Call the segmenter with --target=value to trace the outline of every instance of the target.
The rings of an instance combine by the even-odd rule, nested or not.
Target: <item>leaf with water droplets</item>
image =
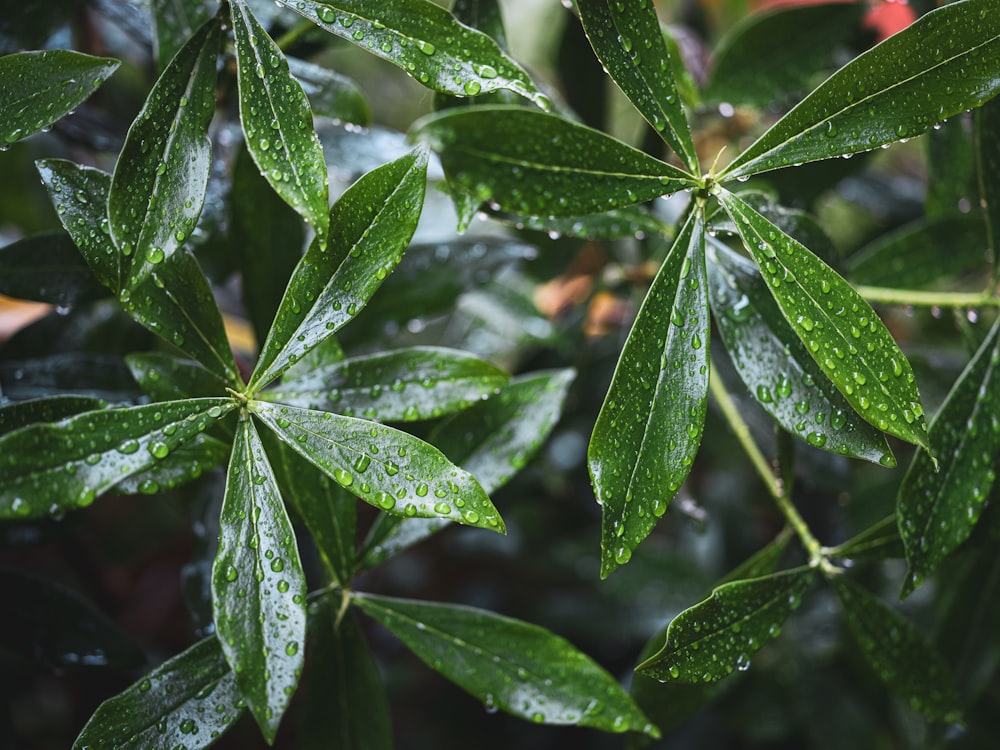
[[[206,430],[211,424],[234,408],[233,399],[186,400],[86,412],[52,423],[35,424],[6,434],[0,441],[0,518],[11,520],[46,517],[89,505],[101,494],[133,475],[145,471]]]
[[[227,382],[211,371],[196,362],[161,353],[150,352],[127,355],[125,359],[130,371],[144,392],[155,401],[179,400],[191,398],[224,396]]]
[[[612,732],[639,731],[656,738],[660,733],[645,717],[618,683],[602,668],[562,638],[540,627],[480,609],[354,593],[352,602],[403,641],[420,659],[484,703],[488,709],[498,709],[537,723],[586,726]]]
[[[198,478],[207,472],[226,463],[230,454],[231,444],[207,435],[197,435],[195,438],[174,450],[165,458],[156,462],[143,471],[132,475],[115,485],[110,491],[115,494],[125,495],[140,494],[156,494],[172,490]]]
[[[699,166],[690,130],[673,77],[670,54],[659,25],[655,4],[651,2],[625,4],[608,0],[576,0],[583,27],[594,51],[610,75],[636,108],[693,173],[697,173]]]
[[[591,437],[588,453],[589,467],[598,502],[602,504],[601,577],[606,577],[618,566],[628,562],[635,547],[648,535],[689,473],[703,434],[708,384],[709,315],[705,269],[704,209],[698,205],[691,213],[652,284],[628,336]]]
[[[932,11],[841,68],[759,138],[720,174],[719,179],[737,178],[789,165],[864,151],[930,130],[936,123],[989,100],[1000,88],[1000,15],[985,1],[954,2]]]
[[[557,116],[517,106],[485,106],[450,110],[422,119],[413,126],[413,136],[431,145],[440,157],[444,171],[453,189],[473,197],[478,203],[492,203],[497,210],[518,214],[549,216],[570,216],[583,215],[635,204],[696,185],[693,177],[608,135]]]
[[[831,582],[843,609],[845,620],[857,646],[878,677],[894,692],[909,703],[913,709],[931,718],[940,718],[951,723],[959,719],[958,698],[948,666],[926,636],[915,627],[906,617],[866,590],[843,575],[832,577]]]
[[[740,233],[744,245],[761,270],[761,274],[783,314],[812,357],[853,408],[870,424],[912,443],[926,447],[927,439],[922,407],[910,365],[887,329],[868,304],[844,279],[801,244],[783,232],[734,194],[722,189],[718,196]]]
[[[547,232],[553,239],[562,236],[595,239],[641,238],[647,235],[659,235],[672,236],[673,227],[655,216],[643,206],[636,205],[594,214],[561,217],[543,216],[528,216],[487,210],[487,214],[495,220],[512,225],[518,229],[527,229]]]
[[[247,407],[285,442],[306,459],[352,493],[381,510],[410,517],[441,517],[505,534],[504,524],[488,496],[471,475],[453,464],[435,447],[407,433],[370,421],[323,412],[253,401]]]
[[[797,608],[804,593],[815,580],[815,571],[807,566],[758,578],[730,582],[716,588],[709,598],[677,615],[671,622],[666,633],[666,640],[660,651],[638,666],[637,671],[663,681],[675,680],[690,683],[715,681],[730,675],[734,669],[743,670],[749,667],[751,657],[768,641],[776,637],[792,611]]]
[[[37,301],[67,307],[91,301],[107,296],[107,292],[97,281],[82,257],[71,237],[62,231],[27,236],[0,247],[0,294],[19,299]]]
[[[154,30],[154,52],[157,62],[157,68],[162,71],[184,44],[212,15],[211,4],[208,0],[151,0],[150,7]]]
[[[825,375],[782,314],[754,264],[713,239],[708,246],[708,274],[711,304],[717,325],[737,373],[759,405],[786,430],[815,447],[888,465],[895,465],[895,460],[883,434],[861,418]]]
[[[995,463],[1000,450],[1000,322],[997,322],[955,384],[929,428],[929,442],[939,467],[925,451],[918,451],[903,480],[897,499],[899,529],[905,548],[909,570],[900,595],[905,597],[936,569],[944,558],[967,539],[978,521],[995,479]]]
[[[992,258],[995,269],[1000,269],[1000,99],[994,98],[976,111],[974,126],[974,150],[979,184],[981,205],[987,228],[988,246],[992,253]]]
[[[44,50],[12,53],[0,56],[0,99],[3,103],[0,113],[0,149],[6,149],[10,144],[48,127],[74,109],[91,95],[121,65],[117,59],[96,57],[69,50]]]
[[[54,422],[83,412],[101,409],[106,405],[103,400],[91,397],[71,395],[55,395],[0,404],[0,436],[17,429],[41,422]]]
[[[73,744],[73,750],[113,750],[127,746],[141,747],[145,750],[173,750],[180,746],[193,750],[210,747],[244,711],[234,675],[225,660],[218,639],[214,635],[200,641],[162,664],[114,697],[102,702]]]
[[[292,76],[283,53],[261,26],[245,0],[232,0],[231,15],[235,34],[240,113],[247,148],[263,175],[278,194],[313,226],[321,243],[325,243],[329,227],[327,170],[321,146],[313,125],[309,102],[300,84]]]
[[[331,233],[328,242],[314,241],[295,269],[264,345],[248,387],[252,394],[277,378],[294,363],[349,321],[360,311],[400,260],[415,230],[422,209],[426,182],[427,150],[418,147],[404,157],[369,172],[344,193],[330,210]]]
[[[289,72],[300,84],[308,99],[314,115],[333,119],[343,123],[349,123],[365,127],[370,126],[372,117],[370,107],[363,94],[354,81],[327,68],[296,58],[288,57]]]
[[[273,742],[282,717],[297,686],[303,662],[306,625],[306,585],[293,530],[260,438],[250,417],[244,415],[236,432],[221,513],[219,548],[212,567],[213,618],[226,660],[234,671],[239,688],[269,745]]]

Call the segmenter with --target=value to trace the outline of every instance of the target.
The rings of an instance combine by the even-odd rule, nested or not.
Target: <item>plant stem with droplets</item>
[[[984,293],[941,292],[900,289],[860,285],[855,287],[856,291],[869,302],[927,307],[978,307],[989,306],[1000,307],[1000,297]]]

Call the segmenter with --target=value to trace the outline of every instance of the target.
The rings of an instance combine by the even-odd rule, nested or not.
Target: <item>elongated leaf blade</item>
[[[443,168],[454,189],[473,197],[479,203],[490,203],[495,209],[516,214],[548,216],[575,216],[620,208],[693,186],[694,180],[681,171],[598,131],[552,115],[521,107],[503,106],[484,106],[449,110],[423,119],[413,127],[414,136],[430,144],[440,157]]]
[[[609,0],[576,0],[581,22],[595,53],[616,83],[643,116],[693,173],[698,172],[698,160],[690,131],[673,76],[669,51],[660,28],[654,3],[616,3]]]
[[[686,477],[701,441],[707,404],[709,317],[705,270],[704,216],[700,207],[692,211],[646,295],[624,347],[589,443],[588,463],[598,502],[602,504],[601,577],[607,577],[617,566],[628,562],[635,547],[647,536]]]
[[[663,681],[673,680],[691,683],[716,681],[729,675],[734,670],[748,669],[752,657],[766,642],[777,636],[788,617],[799,605],[801,597],[815,579],[815,572],[809,568],[800,568],[753,579],[734,581],[720,586],[713,591],[711,597],[678,615],[669,625],[665,643],[661,650],[637,667],[637,671]]]
[[[190,37],[211,17],[210,3],[206,0],[151,0],[150,6],[154,28],[154,49],[158,69],[162,71]]]
[[[905,552],[899,532],[897,519],[895,513],[869,527],[831,550],[830,557],[847,559],[854,562],[872,560],[880,560],[905,557]]]
[[[254,401],[249,404],[249,409],[293,449],[352,493],[381,510],[411,517],[442,517],[462,523],[504,533],[505,527],[490,499],[472,476],[452,463],[434,447],[404,432],[364,420],[334,414]]]
[[[231,444],[206,435],[199,435],[170,453],[168,457],[152,465],[143,471],[132,475],[115,485],[111,491],[121,495],[144,494],[155,494],[172,490],[196,479],[206,472],[225,464],[230,456]]]
[[[54,422],[83,412],[101,409],[107,404],[100,399],[84,396],[66,395],[55,395],[51,396],[0,404],[0,436],[17,429],[39,422]]]
[[[734,160],[722,173],[719,179],[740,177],[793,164],[860,152],[926,132],[936,123],[988,101],[1000,88],[1000,16],[985,0],[966,0],[949,4],[931,12],[842,67]]]
[[[277,483],[252,420],[244,415],[236,432],[222,509],[219,548],[212,569],[212,593],[214,620],[226,660],[235,672],[238,685],[266,740],[272,744],[283,716],[297,685],[303,661],[306,624],[306,584],[295,542],[295,536],[280,496]]]
[[[332,118],[336,121],[364,126],[371,125],[371,109],[363,94],[354,81],[327,68],[295,58],[289,57],[287,61],[291,75],[298,81],[308,98],[314,115]]]
[[[281,303],[249,384],[249,391],[254,392],[278,377],[293,364],[350,320],[360,311],[399,261],[413,234],[422,209],[426,182],[427,151],[419,147],[406,156],[370,172],[353,185],[334,205],[330,212],[331,237],[328,243],[314,242],[296,268]]]
[[[491,211],[487,212],[492,218],[520,229],[527,229],[547,232],[552,237],[566,236],[587,239],[603,239],[642,238],[648,235],[672,235],[673,227],[665,223],[641,206],[631,206],[621,209],[617,209],[594,214],[561,217],[541,216],[530,216]]]
[[[588,726],[611,732],[638,731],[657,738],[659,734],[613,678],[589,658],[560,637],[537,626],[478,609],[361,594],[354,594],[352,602],[395,634],[424,662],[491,707],[540,723]]]
[[[762,272],[762,276],[783,314],[819,366],[857,412],[869,423],[906,441],[928,447],[922,407],[910,365],[877,315],[843,278],[798,242],[783,232],[734,194],[722,190],[718,197],[741,234],[744,245]]]
[[[15,298],[49,303],[65,307],[98,299],[108,294],[96,280],[78,251],[70,236],[62,232],[54,232],[28,236],[0,248],[0,294]]]
[[[5,149],[11,144],[45,128],[72,111],[95,91],[120,66],[120,61],[112,58],[95,57],[70,50],[43,50],[11,53],[0,57],[0,101],[4,102],[0,114],[0,148]]]
[[[975,126],[975,159],[984,219],[987,226],[988,245],[991,251],[996,277],[1000,268],[1000,100],[994,99],[976,111]]]
[[[248,150],[264,176],[278,194],[313,226],[321,243],[325,242],[329,227],[327,170],[318,137],[312,125],[312,111],[302,86],[292,77],[285,56],[262,27],[244,0],[234,0],[231,4],[236,46],[240,114]]]
[[[330,0],[321,3],[314,0],[278,0],[327,31],[362,47],[366,52],[391,62],[432,90],[461,97],[473,96],[503,89],[510,90],[547,109],[550,103],[538,90],[527,74],[489,36],[460,23],[447,11],[425,0],[396,0],[389,4],[376,0]]]
[[[145,393],[156,401],[177,400],[204,397],[219,397],[225,394],[226,381],[201,365],[190,360],[180,359],[163,353],[143,353],[126,355],[126,362],[133,376]]]
[[[216,637],[212,635],[165,662],[118,695],[102,703],[83,729],[73,745],[73,750],[108,750],[128,746],[147,748],[151,750],[172,750],[180,745],[192,750],[209,747],[243,712],[240,693]]]

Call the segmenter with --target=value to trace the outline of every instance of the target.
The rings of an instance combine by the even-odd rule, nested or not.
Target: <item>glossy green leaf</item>
[[[923,410],[910,365],[881,321],[870,307],[839,274],[732,193],[722,190],[718,196],[740,232],[744,245],[758,266],[781,311],[817,363],[854,409],[868,422],[909,442],[927,447]]]
[[[663,681],[675,680],[690,683],[715,681],[730,675],[734,669],[743,671],[749,667],[752,656],[768,641],[777,636],[792,611],[798,607],[803,594],[815,580],[815,571],[809,568],[799,568],[754,579],[734,581],[720,586],[713,591],[711,597],[678,615],[670,623],[662,649],[637,667],[637,671]]]
[[[5,149],[12,143],[46,128],[73,110],[93,93],[120,65],[119,60],[91,56],[69,50],[45,50],[21,52],[0,56],[0,101],[4,102],[0,114],[0,148]]]
[[[231,13],[236,43],[240,114],[248,150],[264,176],[279,195],[312,225],[321,242],[325,242],[329,228],[327,170],[320,144],[312,123],[312,114],[307,97],[300,84],[291,75],[284,55],[260,24],[244,0],[232,0]]]
[[[608,0],[575,0],[582,24],[596,55],[617,84],[636,108],[693,173],[698,173],[699,165],[690,130],[674,81],[669,52],[659,25],[655,4],[651,2],[625,4]]]
[[[35,399],[5,403],[0,402],[0,436],[17,429],[39,422],[54,422],[83,412],[101,409],[106,405],[104,401],[92,397],[69,395],[55,395]]]
[[[647,536],[687,476],[701,440],[707,404],[708,375],[709,316],[705,270],[704,212],[699,206],[692,211],[651,286],[626,341],[590,441],[588,463],[598,502],[602,504],[601,577],[607,577],[617,566],[628,562],[635,547]]]
[[[857,646],[866,660],[881,680],[894,692],[909,703],[913,709],[930,717],[954,721],[958,719],[958,697],[947,665],[926,637],[904,616],[851,580],[842,575],[833,577],[831,581],[843,608],[845,620]]]
[[[970,118],[960,115],[933,127],[924,140],[927,163],[926,193],[924,201],[925,215],[928,219],[938,219],[960,214],[979,204],[979,196],[976,181],[976,161],[973,142],[967,127]],[[977,121],[990,103],[976,110]]]
[[[152,465],[145,470],[130,476],[113,487],[111,492],[122,495],[143,494],[156,494],[174,489],[194,480],[211,470],[225,464],[230,456],[231,444],[206,435],[200,435],[171,452],[168,457]]]
[[[904,557],[905,552],[899,532],[896,516],[894,514],[874,524],[843,543],[829,550],[829,556],[833,558],[840,558],[856,562],[860,561],[892,559]]]
[[[314,241],[294,271],[249,384],[251,394],[277,378],[295,362],[353,318],[366,303],[399,261],[413,234],[422,208],[426,181],[427,151],[419,147],[406,156],[370,172],[353,185],[334,205],[330,212],[331,235],[327,244]]]
[[[103,287],[97,282],[69,235],[62,232],[56,232],[29,236],[0,247],[0,293],[11,297],[48,303],[66,307],[100,298],[107,294]]]
[[[995,98],[977,110],[975,120],[975,138],[974,147],[983,213],[987,226],[988,245],[991,250],[995,269],[1000,267],[1000,99]]]
[[[261,399],[309,409],[316,409],[381,421],[411,421],[435,418],[460,410],[495,393],[507,383],[509,375],[494,365],[465,352],[437,347],[415,347],[351,358],[293,379],[285,378],[278,387],[261,393]]]
[[[17,401],[61,395],[92,397],[107,402],[119,402],[134,401],[142,395],[121,357],[87,352],[72,352],[27,359],[0,359],[0,388],[7,399]]]
[[[36,424],[7,434],[0,441],[0,518],[11,520],[44,517],[87,506],[98,496],[128,477],[146,470],[198,435],[235,406],[231,399],[195,399],[87,412],[53,423]]]
[[[521,107],[487,106],[449,110],[423,119],[413,126],[413,136],[430,144],[439,155],[446,174],[455,189],[501,211],[526,215],[577,216],[632,205],[695,185],[693,179],[680,170],[600,132],[556,116]]]
[[[537,89],[527,74],[488,36],[458,22],[450,13],[426,0],[395,0],[391,4],[374,0],[328,0],[322,3],[314,0],[278,0],[282,4],[294,10],[327,31],[356,44],[367,52],[390,62],[399,67],[425,86],[439,92],[464,97],[505,89],[527,98],[544,108],[549,106],[548,101]]]
[[[306,459],[355,495],[384,511],[412,517],[442,517],[462,523],[504,533],[505,527],[490,499],[471,475],[453,464],[436,448],[411,435],[373,422],[334,414],[254,401],[247,407],[284,441]]]
[[[719,178],[735,178],[794,164],[859,152],[928,131],[938,122],[985,102],[1000,90],[1000,17],[985,0],[965,0],[937,8],[841,68],[766,132],[724,170]]]
[[[538,723],[587,726],[611,732],[639,731],[657,738],[660,733],[647,720],[616,681],[593,661],[560,637],[537,626],[478,609],[354,593],[352,602],[403,641],[420,659],[492,708],[496,708]]]
[[[499,0],[455,0],[451,12],[459,22],[484,33],[494,40],[501,49],[507,50],[507,36]]]
[[[158,69],[162,71],[184,44],[212,15],[211,3],[207,0],[151,0],[150,5],[154,29],[154,51]]]
[[[711,241],[708,248],[708,272],[710,299],[716,323],[737,373],[759,405],[786,430],[815,447],[892,466],[895,460],[883,434],[861,418],[825,375],[785,318],[767,288],[757,267],[719,242]]]
[[[157,81],[129,131],[119,156],[111,183],[108,202],[111,235],[121,254],[129,258],[130,267],[126,287],[137,287],[159,265],[181,248],[195,227],[203,207],[211,164],[211,145],[206,133],[215,105],[216,61],[220,35],[218,23],[214,19],[204,25],[183,47]]]
[[[222,509],[219,546],[212,570],[212,595],[215,625],[227,661],[232,667],[241,692],[269,744],[273,743],[281,719],[297,686],[303,661],[306,624],[306,583],[292,529],[276,481],[252,420],[246,415],[241,419],[232,452]]]
[[[116,696],[102,703],[74,742],[73,750],[114,750],[118,748],[133,747],[149,750],[174,750],[179,746],[194,750],[211,746],[243,712],[243,705],[235,679],[224,658],[217,637],[212,636],[199,642],[161,665]]]
[[[669,236],[673,228],[654,216],[642,206],[631,206],[599,213],[576,216],[559,217],[541,216],[527,216],[489,211],[489,215],[496,220],[513,225],[519,229],[528,229],[548,232],[551,237],[567,236],[588,239],[614,239],[634,237],[641,238],[648,235],[663,234]]]
[[[214,373],[195,362],[160,353],[143,353],[127,355],[126,362],[133,376],[145,393],[155,401],[163,401],[205,397],[224,397],[227,382]]]
[[[897,502],[899,529],[905,548],[909,571],[901,593],[905,597],[929,574],[934,571],[944,558],[967,538],[978,521],[995,479],[995,462],[1000,451],[1000,334],[999,321],[956,382],[930,427],[929,436],[931,450],[940,463],[939,468],[925,451],[918,451],[900,487]]]
[[[328,117],[340,122],[364,126],[371,125],[371,112],[370,107],[362,92],[352,80],[325,67],[290,57],[287,60],[291,75],[299,82],[308,99],[314,115]]]

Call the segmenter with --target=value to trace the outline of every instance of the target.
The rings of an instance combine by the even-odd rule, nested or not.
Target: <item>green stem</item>
[[[861,285],[854,288],[863,297],[870,302],[928,307],[982,307],[989,306],[1000,307],[1000,297],[994,296],[988,293],[969,293],[924,291],[868,286]]]
[[[309,20],[303,20],[276,40],[275,44],[284,52],[299,39],[316,26]]]

